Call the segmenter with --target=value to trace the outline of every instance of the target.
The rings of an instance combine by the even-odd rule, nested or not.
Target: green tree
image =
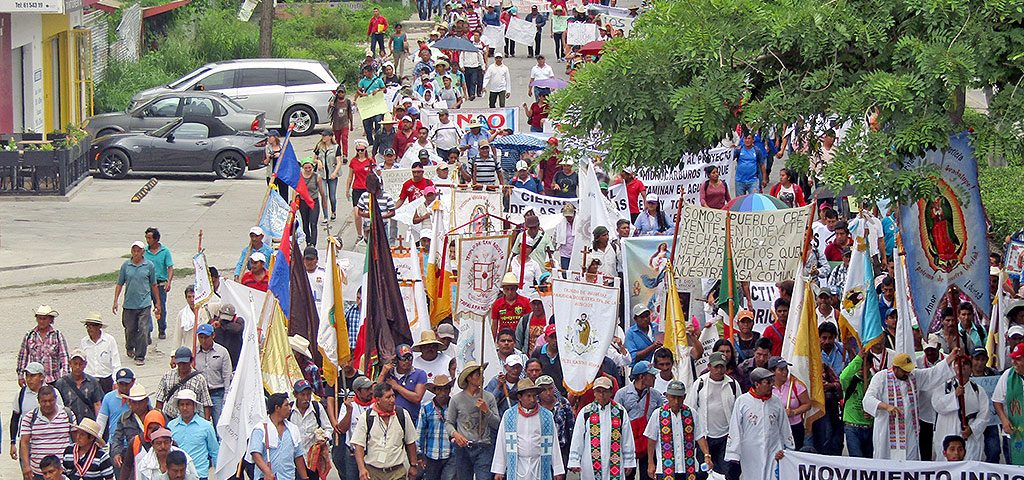
[[[800,124],[805,115],[828,114],[853,123],[850,135],[840,146],[822,181],[836,190],[849,182],[862,196],[898,200],[913,197],[930,185],[922,173],[896,168],[904,157],[947,145],[949,134],[973,127],[979,155],[996,164],[1004,159],[1023,164],[1024,91],[1015,96],[1022,79],[1020,52],[1024,52],[1024,1],[1014,0],[689,0],[658,2],[652,10],[638,17],[632,38],[609,41],[600,60],[579,70],[570,86],[553,96],[553,117],[570,119],[569,133],[580,134],[598,129],[608,134],[607,148],[614,164],[656,165],[674,161],[683,153],[713,146],[741,124],[755,129]],[[965,91],[981,87],[992,94],[989,114],[965,113]],[[876,114],[880,130],[862,133],[865,117]],[[806,165],[808,160],[797,155],[790,163]]]

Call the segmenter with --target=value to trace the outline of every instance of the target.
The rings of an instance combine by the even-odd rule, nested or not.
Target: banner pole
[[[197,343],[198,341],[197,334],[199,323],[198,315],[199,309],[199,304],[194,302],[193,305],[192,312],[194,317],[193,322],[192,362],[192,366],[194,369],[196,361]],[[203,250],[202,246],[203,230],[199,229],[198,236],[197,253],[201,254]]]

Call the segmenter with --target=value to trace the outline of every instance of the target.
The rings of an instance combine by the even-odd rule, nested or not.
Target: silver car
[[[213,116],[236,131],[264,131],[265,112],[256,110],[248,110],[221,93],[191,91],[159,94],[149,98],[123,112],[100,114],[89,118],[85,128],[92,138],[118,133],[151,131],[160,128],[178,117],[187,116]]]
[[[293,135],[307,135],[314,132],[317,124],[329,122],[328,107],[334,90],[338,85],[338,81],[325,63],[313,60],[287,59],[239,59],[208,64],[168,85],[143,91],[135,95],[133,103],[141,101],[155,95],[171,91],[210,91],[223,93],[246,108],[267,111],[267,128],[294,125]]]

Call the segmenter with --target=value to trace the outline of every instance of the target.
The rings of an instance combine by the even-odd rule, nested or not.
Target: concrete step
[[[436,23],[432,21],[407,20],[402,22],[404,30],[410,35],[419,33],[424,35],[424,36],[435,28]]]

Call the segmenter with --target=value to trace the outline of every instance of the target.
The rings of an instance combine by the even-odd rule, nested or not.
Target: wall
[[[25,87],[25,130],[31,130],[37,132],[43,132],[45,126],[43,84],[44,73],[43,68],[41,15],[29,13],[21,14],[11,14],[12,22],[10,51],[24,46],[25,72],[22,83]]]

